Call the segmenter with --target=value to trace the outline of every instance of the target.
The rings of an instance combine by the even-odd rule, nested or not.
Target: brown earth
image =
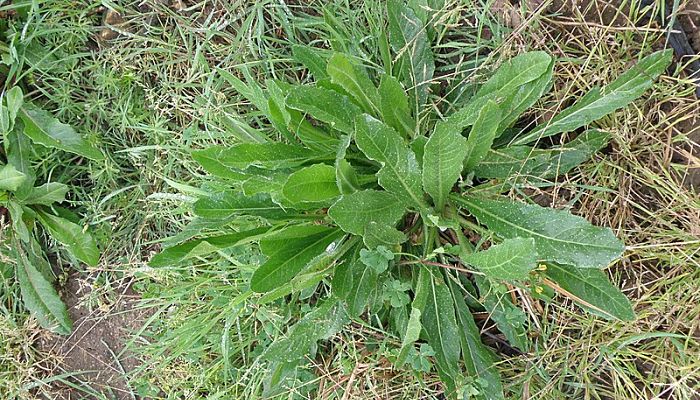
[[[115,290],[116,296],[109,305],[105,305],[91,311],[81,305],[81,299],[91,292],[79,274],[71,274],[62,292],[64,300],[68,307],[70,316],[74,323],[73,333],[67,337],[48,333],[39,340],[38,346],[40,350],[50,352],[58,356],[60,361],[59,370],[52,372],[54,376],[66,372],[79,374],[69,379],[102,394],[111,399],[124,400],[138,398],[127,382],[126,375],[140,365],[139,360],[130,352],[125,350],[125,344],[131,337],[130,333],[140,328],[148,316],[146,311],[136,308],[139,297],[128,284]],[[53,397],[39,397],[54,400],[89,399],[94,398],[64,384],[55,383],[50,391]]]

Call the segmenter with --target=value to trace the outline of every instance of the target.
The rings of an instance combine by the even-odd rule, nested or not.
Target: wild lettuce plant
[[[293,54],[315,81],[299,86],[278,80],[265,81],[265,88],[222,70],[217,71],[257,108],[271,126],[263,131],[237,121],[232,133],[240,143],[192,151],[193,158],[218,181],[218,189],[196,200],[193,213],[202,220],[238,225],[242,228],[224,235],[194,238],[166,249],[151,260],[152,267],[165,266],[234,246],[255,246],[265,257],[250,279],[250,288],[262,303],[292,295],[307,300],[314,308],[288,330],[288,337],[269,346],[261,356],[270,367],[267,391],[272,393],[316,347],[318,341],[336,333],[353,318],[373,315],[402,341],[393,359],[398,368],[427,354],[432,356],[449,398],[504,399],[503,385],[494,365],[496,354],[484,343],[471,311],[486,311],[511,347],[527,353],[535,344],[530,340],[528,317],[516,303],[516,297],[549,300],[555,293],[568,297],[587,310],[604,318],[629,320],[635,318],[630,302],[601,270],[619,259],[625,248],[609,228],[595,226],[567,211],[543,207],[524,197],[517,200],[503,193],[530,185],[540,185],[572,170],[609,142],[610,134],[587,126],[639,98],[671,62],[668,50],[650,54],[606,87],[594,89],[555,116],[531,129],[517,121],[551,87],[554,59],[543,51],[526,52],[503,63],[461,108],[446,116],[430,102],[441,90],[430,83],[436,70],[427,25],[411,8],[395,0],[388,3],[388,66],[368,71],[360,59],[348,54],[295,45]],[[574,138],[563,145],[551,145],[547,138],[564,133]]]
[[[4,212],[3,221],[10,224],[8,240],[16,263],[15,277],[19,285],[23,303],[43,327],[62,334],[69,334],[72,329],[72,324],[64,304],[53,286],[55,275],[41,245],[42,234],[47,234],[60,244],[76,260],[93,266],[98,263],[100,254],[94,239],[79,223],[79,218],[70,210],[58,205],[65,202],[69,188],[66,184],[55,182],[37,183],[37,175],[33,166],[38,149],[54,148],[63,150],[96,160],[103,159],[102,153],[88,143],[68,125],[62,123],[44,110],[25,100],[20,86],[14,86],[0,95],[0,135],[2,139],[3,161],[0,165],[0,206]]]

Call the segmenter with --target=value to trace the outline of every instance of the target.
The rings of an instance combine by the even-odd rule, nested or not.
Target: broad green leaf
[[[2,98],[0,98],[0,122],[0,135],[2,135],[13,130],[16,117],[24,102],[22,89],[18,86],[14,86],[4,93],[5,104],[2,103]]]
[[[294,45],[292,48],[292,53],[294,60],[302,64],[306,67],[316,80],[320,80],[327,77],[326,67],[327,63],[325,59],[319,54],[319,50],[308,46],[298,45]]]
[[[421,135],[411,141],[410,146],[411,149],[414,153],[421,169],[423,168],[423,162],[425,151],[425,147],[429,139],[425,136]]]
[[[95,241],[89,233],[80,226],[64,218],[59,217],[43,211],[37,211],[37,215],[43,226],[50,234],[54,239],[64,245],[69,252],[79,260],[91,266],[95,266],[99,263],[100,254]]]
[[[340,86],[354,99],[356,104],[360,105],[364,112],[377,116],[379,113],[377,89],[371,81],[364,67],[356,64],[346,55],[342,53],[335,53],[328,62],[327,68],[327,72],[330,77],[332,82]]]
[[[473,123],[486,102],[490,100],[496,101],[503,110],[503,119],[497,134],[519,116],[520,110],[536,100],[535,96],[546,88],[547,84],[551,77],[552,59],[549,55],[543,52],[528,52],[515,57],[503,64],[485,84],[479,89],[466,106],[448,117],[445,123],[454,129],[462,130]]]
[[[505,285],[482,276],[475,276],[475,281],[479,289],[480,301],[488,313],[489,317],[495,322],[497,327],[506,338],[508,343],[524,352],[529,351],[530,344],[527,329],[527,315],[512,302],[510,293]]]
[[[56,182],[50,182],[33,188],[25,196],[18,196],[18,200],[25,204],[37,204],[49,206],[53,205],[55,203],[60,203],[65,201],[65,197],[69,190],[68,186],[64,184]]]
[[[199,199],[194,206],[194,213],[200,217],[212,219],[226,219],[236,215],[246,215],[257,216],[269,219],[283,219],[295,214],[282,208],[274,202],[268,194],[261,193],[251,196],[246,196],[240,193],[231,191],[225,191],[209,197]]]
[[[618,240],[610,229],[594,226],[581,217],[573,215],[566,211],[547,208],[536,205],[530,205],[505,199],[493,200],[474,196],[460,197],[455,196],[454,199],[498,236],[505,239],[522,237],[534,239],[538,257],[543,260],[587,268],[602,268],[621,256],[625,246]]]
[[[328,214],[337,225],[346,232],[356,235],[363,235],[365,232],[365,227],[372,222],[382,225],[393,225],[404,215],[404,208],[395,196],[389,193],[383,191],[365,190],[342,196],[328,211]]]
[[[219,175],[225,176],[227,168],[245,169],[251,166],[273,169],[294,167],[318,157],[319,153],[302,147],[281,143],[243,143],[229,147],[215,146],[202,150],[192,151],[192,157],[210,172]]]
[[[552,82],[554,64],[554,60],[550,58],[549,68],[540,76],[536,79],[520,85],[517,89],[513,90],[512,95],[505,96],[504,100],[500,105],[502,113],[501,122],[498,130],[496,136],[500,137],[505,129],[512,126],[520,117],[523,113],[535,104],[538,99],[540,99],[551,86]],[[541,56],[543,61],[547,57]]]
[[[479,112],[476,120],[472,126],[470,133],[467,140],[466,149],[467,154],[464,160],[464,168],[468,171],[472,171],[479,162],[486,156],[492,145],[496,135],[501,119],[501,111],[498,105],[490,99]]]
[[[316,233],[303,236],[298,234],[298,227],[293,226],[275,234],[270,235],[263,240],[267,245],[261,243],[261,247],[268,256],[267,261],[260,266],[253,274],[250,285],[253,291],[261,293],[267,292],[285,284],[299,273],[315,258],[325,252],[331,244],[338,241],[343,237],[344,233],[340,229],[325,228]],[[272,253],[269,244],[273,241],[278,244]]]
[[[462,256],[463,261],[477,268],[491,278],[499,280],[525,280],[529,277],[529,272],[537,266],[537,256],[534,239],[530,238],[514,238],[505,240],[500,244],[491,246],[489,249]]]
[[[494,364],[496,360],[495,355],[482,343],[479,329],[475,323],[472,315],[459,286],[455,282],[450,282],[451,289],[456,311],[456,317],[459,328],[462,356],[466,368],[470,375],[477,378],[477,382],[480,386],[480,393],[475,399],[494,400],[504,400],[503,388],[500,375]],[[478,381],[483,379],[484,383]]]
[[[345,158],[347,150],[352,140],[351,136],[343,136],[338,146],[335,163],[336,184],[342,194],[349,194],[360,190],[360,184],[355,170],[349,162]]]
[[[410,349],[419,338],[421,330],[423,329],[421,322],[421,313],[420,309],[412,307],[408,323],[405,331],[403,335],[400,352],[397,358],[397,365],[400,369],[405,363]]]
[[[361,261],[360,256],[361,247],[357,246],[350,254],[342,264],[337,267],[333,278],[332,285],[333,290],[337,297],[344,300],[348,306],[348,313],[353,317],[359,317],[364,311],[367,306],[373,302],[378,290],[378,275],[374,268],[368,266]]]
[[[104,156],[99,149],[95,148],[82,138],[71,126],[62,123],[46,111],[34,106],[31,104],[24,104],[20,110],[19,115],[24,124],[24,133],[31,138],[32,142],[48,147],[55,148],[82,156],[97,161],[103,160]]]
[[[435,64],[430,42],[423,22],[418,18],[412,9],[399,0],[390,0],[387,4],[390,44],[395,53],[406,60],[408,67],[408,81],[413,92],[418,106],[422,106],[427,100],[430,85],[435,69]]]
[[[27,178],[26,175],[19,171],[11,164],[6,164],[0,168],[0,190],[10,191],[14,191],[18,189]]]
[[[402,201],[409,206],[420,210],[426,208],[426,204],[423,198],[423,193],[421,181],[421,171],[414,154],[397,132],[380,121],[366,114],[356,118],[356,125],[355,140],[357,145],[367,157],[380,163],[382,167],[377,175],[379,183],[383,188],[397,196]]]
[[[291,173],[282,190],[284,197],[295,204],[302,203],[311,203],[325,207],[330,206],[333,200],[340,195],[336,182],[336,168],[325,164],[316,164]]]
[[[566,173],[587,160],[596,152],[607,145],[610,138],[610,134],[594,129],[586,131],[567,144],[549,149],[539,149],[526,146],[511,146],[499,149],[491,150],[485,159],[481,161],[474,171],[477,177],[488,178],[506,179],[515,176],[520,176],[550,179]]]
[[[282,335],[266,348],[261,358],[269,363],[267,368],[268,372],[266,377],[263,398],[272,398],[281,389],[285,389],[285,381],[294,375],[297,367],[304,363],[307,357],[314,357],[318,341],[328,339],[340,331],[344,326],[350,322],[345,309],[341,303],[332,299],[327,299],[305,315],[296,323],[288,329],[286,335]]]
[[[403,87],[397,79],[389,74],[382,75],[380,84],[378,89],[379,97],[379,106],[381,115],[384,122],[405,137],[414,137],[415,123],[411,116],[409,102]]]
[[[17,258],[16,277],[19,284],[23,302],[25,306],[37,319],[42,327],[53,330],[55,332],[64,335],[70,334],[72,330],[72,324],[65,305],[52,285],[36,267],[35,267],[17,241],[15,241]]]
[[[316,120],[329,124],[332,128],[345,133],[352,134],[353,130],[353,122],[356,116],[361,114],[360,108],[351,102],[351,100],[345,96],[331,90],[319,87],[303,86],[299,86],[291,90],[286,100],[289,107],[307,113]]]
[[[270,228],[263,227],[235,233],[191,240],[166,248],[159,253],[153,256],[149,262],[149,266],[154,267],[164,267],[178,265],[192,258],[205,256],[216,251],[236,246],[256,239],[270,231]]]
[[[629,300],[619,289],[610,282],[605,272],[597,269],[583,269],[565,265],[547,264],[546,275],[559,285],[555,290],[571,299],[584,308],[595,314],[608,319],[617,319],[629,321],[635,319],[635,313]]]
[[[313,124],[305,118],[304,114],[297,110],[288,109],[291,117],[289,128],[306,147],[321,153],[329,153],[337,148],[339,141],[337,137],[328,133],[328,132],[320,127]]]
[[[19,237],[22,242],[27,243],[32,239],[29,228],[26,223],[24,216],[26,207],[23,206],[17,202],[13,201],[8,201],[6,206],[10,214],[10,219],[12,223],[13,232]],[[32,224],[34,222],[29,222]]]
[[[427,292],[427,301],[422,312],[422,324],[426,332],[427,343],[435,350],[435,357],[438,368],[438,373],[447,387],[448,397],[456,390],[455,382],[461,374],[459,366],[460,352],[460,335],[455,314],[455,307],[450,289],[439,272],[428,266],[423,266],[419,268],[430,268],[430,280]]]
[[[616,79],[614,82],[602,89],[594,88],[573,105],[569,107],[550,120],[517,139],[512,143],[516,145],[522,145],[563,132],[569,132],[598,120],[604,116],[628,105],[639,97],[652,86],[654,80],[665,71],[672,59],[672,50],[668,49],[653,53],[639,61],[636,65]]]
[[[430,137],[425,145],[423,157],[423,171],[422,180],[424,190],[432,197],[436,210],[442,211],[446,202],[448,196],[454,185],[457,181],[463,169],[463,163],[468,151],[467,145],[467,141],[459,132],[454,130],[441,129],[435,131]]]
[[[378,246],[384,246],[387,248],[391,248],[406,241],[407,239],[404,233],[388,225],[383,225],[373,221],[371,221],[366,225],[363,236],[363,240],[367,248],[372,249],[376,248]]]

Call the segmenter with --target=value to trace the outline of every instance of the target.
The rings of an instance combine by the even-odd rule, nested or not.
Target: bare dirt
[[[69,337],[47,334],[39,340],[38,346],[40,350],[53,353],[61,360],[60,370],[54,371],[53,376],[66,372],[80,373],[74,377],[69,379],[104,395],[108,398],[118,400],[139,398],[129,386],[126,375],[140,365],[139,360],[130,352],[125,350],[125,344],[131,337],[131,333],[141,327],[148,316],[147,312],[136,308],[139,297],[127,283],[115,291],[116,297],[110,304],[91,311],[81,305],[81,299],[90,292],[78,274],[72,273],[62,291],[64,300],[69,308],[69,313],[74,323],[74,331]],[[90,399],[95,398],[63,384],[57,383],[51,388],[52,400]]]

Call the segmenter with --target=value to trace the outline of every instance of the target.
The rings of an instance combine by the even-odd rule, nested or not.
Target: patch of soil
[[[125,344],[131,337],[130,333],[140,328],[148,316],[148,312],[136,307],[139,297],[129,285],[117,289],[118,297],[110,306],[90,311],[81,306],[81,298],[89,293],[90,289],[85,287],[79,274],[71,274],[63,290],[63,299],[67,306],[70,316],[74,323],[73,333],[69,336],[61,336],[48,333],[38,341],[38,348],[42,351],[53,353],[59,358],[61,371],[54,371],[54,376],[65,372],[80,374],[70,379],[106,396],[117,400],[138,398],[127,382],[126,375],[140,365],[139,360],[130,352],[125,350]],[[55,383],[51,389],[52,400],[62,400],[92,398],[61,383]]]

